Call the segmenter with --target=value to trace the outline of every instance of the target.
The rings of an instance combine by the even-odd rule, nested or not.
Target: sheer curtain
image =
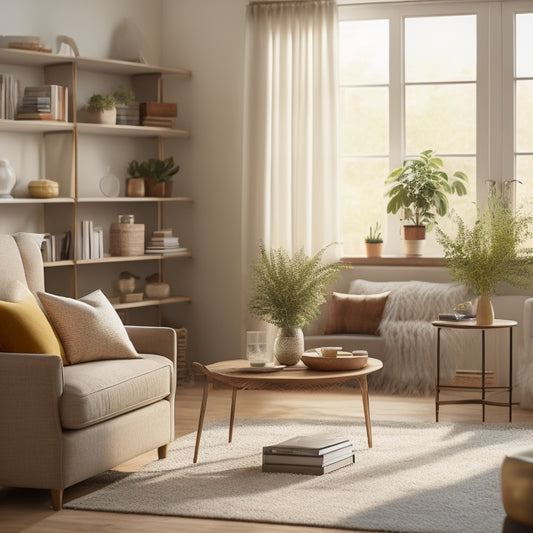
[[[254,2],[247,7],[245,62],[243,229],[243,266],[246,279],[251,263],[258,257],[258,243],[262,239],[267,247],[284,247],[290,254],[303,247],[308,254],[313,254],[327,244],[340,241],[340,223],[338,195],[337,120],[338,97],[337,79],[338,21],[336,4],[333,0],[302,1]],[[339,253],[331,247],[330,259]]]

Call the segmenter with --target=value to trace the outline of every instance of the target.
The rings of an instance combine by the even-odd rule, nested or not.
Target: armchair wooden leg
[[[52,506],[55,511],[58,511],[62,509],[63,496],[64,490],[62,489],[51,489],[51,494]]]
[[[158,457],[159,459],[163,459],[167,457],[168,447],[170,445],[166,444],[158,448]]]

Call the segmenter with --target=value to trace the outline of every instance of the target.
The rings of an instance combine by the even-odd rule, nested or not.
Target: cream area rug
[[[381,531],[483,533],[500,532],[505,517],[500,494],[500,470],[505,454],[533,447],[533,426],[450,423],[405,424],[373,422],[373,449],[367,447],[364,424],[351,421],[328,423],[316,421],[250,420],[236,420],[232,444],[228,444],[228,421],[213,421],[204,427],[197,464],[192,463],[196,433],[190,434],[172,443],[167,459],[153,462],[138,472],[126,475],[112,472],[102,476],[104,484],[116,477],[116,481],[90,494],[65,504],[64,508],[90,510],[266,522]],[[321,476],[261,472],[262,446],[279,442],[298,435],[310,435],[319,433],[347,437],[352,441],[356,452],[355,464]]]

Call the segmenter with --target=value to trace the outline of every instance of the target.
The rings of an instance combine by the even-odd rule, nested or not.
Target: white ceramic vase
[[[0,159],[0,198],[13,198],[11,192],[16,183],[16,176],[14,171],[7,159]]]
[[[274,344],[273,353],[279,364],[288,365],[293,365],[299,362],[302,356],[304,349],[304,337],[302,329],[298,327],[285,327],[283,328],[279,328]]]

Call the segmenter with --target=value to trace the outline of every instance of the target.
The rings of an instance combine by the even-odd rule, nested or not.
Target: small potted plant
[[[421,256],[426,232],[431,231],[436,223],[437,216],[445,216],[449,210],[448,195],[455,193],[460,196],[465,195],[467,191],[466,184],[468,180],[464,172],[458,171],[453,174],[455,179],[451,180],[443,170],[443,160],[434,156],[434,150],[425,150],[414,159],[404,161],[403,166],[392,171],[387,178],[385,184],[391,186],[385,195],[389,197],[387,213],[395,214],[401,210],[402,214],[401,219],[408,222],[404,227],[404,238],[405,252],[407,256]]]
[[[87,114],[87,121],[92,123],[109,124],[116,125],[116,115],[115,100],[113,96],[100,94],[96,93],[91,96],[88,102],[86,110]]]
[[[127,196],[132,197],[144,197],[146,192],[145,177],[144,171],[141,164],[137,160],[133,160],[128,164],[127,171],[129,177],[127,180]]]
[[[378,221],[374,226],[375,227],[370,226],[368,235],[365,237],[365,241],[366,253],[367,257],[381,257],[382,254],[383,240],[381,232],[381,227]]]
[[[252,286],[252,293],[249,303],[249,312],[255,317],[278,327],[278,333],[274,345],[274,355],[280,364],[293,365],[301,359],[304,347],[304,336],[301,328],[311,322],[319,314],[319,307],[324,301],[328,285],[336,279],[340,270],[351,266],[340,263],[322,263],[322,258],[327,247],[325,247],[312,257],[308,257],[302,249],[290,257],[287,251],[281,248],[268,251],[261,241],[259,258],[253,267],[251,278]]]
[[[115,90],[113,94],[116,104],[116,123],[122,125],[139,125],[139,104],[135,100],[135,93],[130,89],[120,87]]]
[[[172,178],[180,169],[180,165],[175,165],[174,158],[171,156],[165,159],[151,158],[141,163],[140,170],[147,179],[147,190],[148,196],[165,197],[171,196],[172,192]]]

